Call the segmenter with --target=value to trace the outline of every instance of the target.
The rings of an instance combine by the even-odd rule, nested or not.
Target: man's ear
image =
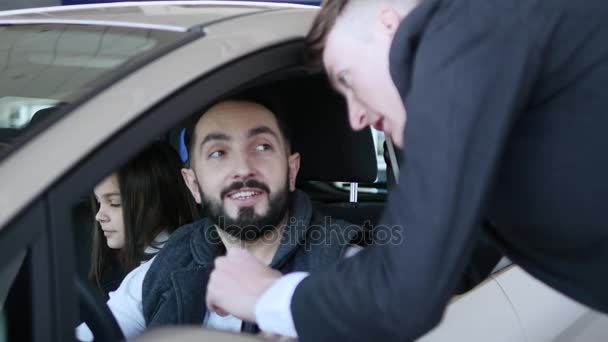
[[[294,153],[288,157],[288,161],[289,183],[289,187],[290,191],[295,191],[296,189],[296,181],[297,177],[300,167],[300,154],[298,153]]]
[[[199,184],[195,174],[193,170],[186,168],[182,168],[181,171],[182,176],[196,203],[201,205],[201,197]]]
[[[392,40],[403,18],[401,14],[394,8],[386,6],[381,9],[379,13],[379,22],[381,25],[381,30],[383,34],[385,34]]]

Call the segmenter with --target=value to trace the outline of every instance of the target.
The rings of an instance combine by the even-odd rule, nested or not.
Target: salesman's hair
[[[366,6],[375,5],[389,4],[404,11],[409,10],[421,0],[323,0],[321,7],[317,15],[307,36],[307,42],[308,48],[306,54],[306,59],[309,64],[314,65],[318,65],[322,63],[322,56],[326,41],[329,34],[335,26],[338,18],[348,11],[353,17],[356,17],[358,22],[365,22],[364,17],[368,17],[375,14]]]

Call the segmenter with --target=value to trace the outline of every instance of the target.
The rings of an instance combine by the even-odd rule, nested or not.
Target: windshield
[[[140,64],[142,60],[160,51],[184,36],[179,33],[147,29],[81,25],[40,24],[41,25],[22,25],[0,26],[0,117],[0,158],[4,155],[8,147],[23,140],[19,138],[56,109],[76,102],[87,94],[96,91],[110,80],[114,78],[125,76],[130,67]]]

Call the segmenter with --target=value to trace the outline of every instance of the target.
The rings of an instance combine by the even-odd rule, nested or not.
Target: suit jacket
[[[437,324],[470,256],[481,227],[485,228],[511,259],[546,284],[595,309],[608,313],[608,224],[606,220],[608,195],[608,102],[608,3],[604,0],[434,0],[424,2],[404,19],[396,34],[390,53],[391,75],[401,94],[408,113],[399,186],[390,194],[389,205],[380,224],[400,227],[404,239],[399,243],[372,247],[326,271],[306,278],[296,289],[291,306],[294,322],[301,341],[404,341],[418,338]]]

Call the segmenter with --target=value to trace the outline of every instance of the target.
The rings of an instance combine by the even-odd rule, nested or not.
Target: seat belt
[[[397,162],[396,154],[394,145],[391,138],[387,136],[386,135],[385,140],[387,144],[387,149],[389,154],[390,164],[393,174],[395,182],[395,184],[399,184],[399,166]]]

